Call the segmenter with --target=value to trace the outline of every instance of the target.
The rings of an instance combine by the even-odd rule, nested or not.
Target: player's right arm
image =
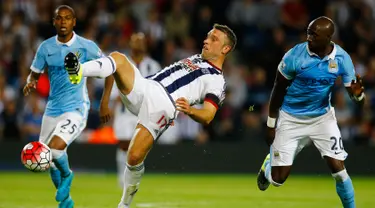
[[[114,78],[112,74],[111,76],[106,77],[104,87],[102,96],[100,104],[100,119],[102,124],[109,122],[109,121],[111,118],[111,111],[109,108],[110,95],[111,93],[114,82]]]
[[[354,65],[349,55],[350,54],[345,53],[344,56],[342,63],[341,61],[341,66],[344,70],[344,73],[342,74],[342,78],[347,91],[352,101],[356,103],[358,105],[362,107],[365,101],[365,96],[364,87],[362,83],[362,79],[359,74],[355,74],[355,70]]]
[[[25,96],[29,95],[30,94],[32,90],[36,89],[37,83],[41,74],[44,70],[47,64],[46,60],[44,43],[42,43],[37,50],[37,51],[34,57],[31,67],[30,66],[31,71],[27,78],[26,83],[23,89],[23,92]]]
[[[291,82],[295,75],[295,68],[294,59],[291,55],[291,51],[289,51],[283,58],[278,66],[278,68],[275,79],[273,88],[270,96],[269,105],[269,112],[267,121],[268,131],[268,136],[266,139],[267,144],[270,146],[273,142],[275,134],[276,121],[278,117],[279,113],[279,109],[281,108],[285,96],[287,92],[287,88],[290,86]]]

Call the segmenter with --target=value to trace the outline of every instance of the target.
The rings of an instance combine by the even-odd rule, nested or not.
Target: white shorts
[[[292,165],[295,157],[304,147],[312,142],[320,152],[321,156],[327,156],[341,161],[345,160],[348,154],[344,149],[340,132],[337,124],[333,106],[330,111],[323,115],[315,118],[297,118],[290,115],[283,111],[280,111],[279,117],[277,123],[275,138],[273,143],[271,146],[271,166],[288,166]]]
[[[159,83],[153,80],[145,79],[140,73],[138,69],[137,70],[133,64],[135,74],[134,85],[132,91],[128,95],[124,95],[120,92],[120,96],[127,109],[131,111],[133,114],[138,116],[138,123],[142,125],[147,128],[155,140],[168,128],[170,124],[176,116],[177,111],[174,102],[164,87]]]
[[[45,115],[43,116],[41,130],[39,140],[40,141],[46,144],[48,144],[53,136],[57,136],[64,140],[67,145],[73,142],[82,132],[86,125],[86,119],[81,115],[77,112],[68,112],[56,117],[52,117]]]
[[[113,125],[115,136],[116,134],[116,139],[120,141],[127,141],[132,139],[136,125],[137,125],[138,118],[128,110],[125,107],[122,103],[117,102],[115,106],[114,115],[114,121]]]

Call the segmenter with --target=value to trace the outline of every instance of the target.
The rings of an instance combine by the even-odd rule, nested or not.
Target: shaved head
[[[332,37],[335,31],[335,28],[334,23],[330,18],[323,16],[321,16],[311,22],[308,27],[307,32],[307,40],[309,49],[313,52],[317,54],[323,55],[327,55],[328,52],[331,47],[331,43]]]
[[[323,32],[329,36],[332,37],[335,31],[334,23],[333,22],[330,18],[323,16],[321,16],[314,20],[309,24],[309,28],[315,28],[315,29],[320,31]]]

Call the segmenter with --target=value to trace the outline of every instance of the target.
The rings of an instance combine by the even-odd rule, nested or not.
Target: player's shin
[[[69,165],[67,153],[63,150],[51,149],[53,160],[54,163],[57,169],[61,172],[61,176],[64,177],[68,176],[71,173]]]
[[[131,203],[134,196],[138,190],[138,189],[140,182],[145,170],[143,162],[139,164],[134,166],[130,166],[128,163],[125,169],[124,176],[125,180],[124,181],[124,186],[123,193],[120,204],[119,203],[118,208],[129,207]]]
[[[51,166],[49,170],[50,174],[50,176],[56,189],[58,188],[61,182],[61,174],[59,170],[55,165],[52,161]]]
[[[336,190],[341,200],[342,204],[344,208],[355,208],[355,201],[354,190],[352,182],[346,170],[347,169],[345,169],[341,171],[333,174],[332,175],[336,182]]]
[[[51,149],[54,165],[58,168],[61,173],[61,184],[60,184],[56,193],[55,199],[60,202],[68,198],[70,193],[70,189],[73,178],[73,174],[71,170],[70,170],[68,158],[67,153],[63,150]]]
[[[127,157],[127,151],[125,151],[120,148],[117,149],[116,159],[117,163],[118,181],[121,187],[125,186],[124,185],[124,173],[126,165]]]
[[[97,77],[104,78],[109,76],[115,72],[116,70],[116,64],[113,58],[109,56],[83,63],[81,67],[82,67],[82,76],[87,77]]]

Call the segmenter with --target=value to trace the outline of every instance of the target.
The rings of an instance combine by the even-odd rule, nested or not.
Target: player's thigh
[[[56,125],[56,127],[53,133],[53,136],[57,136],[63,140],[67,145],[71,144],[82,132],[84,129],[86,125],[86,121],[83,117],[82,115],[77,112],[68,112],[58,117],[58,121]]]
[[[148,129],[151,134],[155,140],[158,139],[169,126],[175,117],[176,109],[173,102],[163,87],[158,83],[153,81],[149,81],[147,89],[144,95],[144,99],[139,112],[138,117],[139,120],[138,123],[143,125],[147,129]]]
[[[153,145],[154,141],[153,137],[147,128],[140,124],[138,124],[134,132],[134,134],[129,146],[128,153],[128,164],[131,165],[136,165],[142,162],[146,157],[148,153],[151,149]]]
[[[115,79],[117,87],[123,94],[127,95],[132,91],[136,81],[141,77],[142,77],[139,71],[135,66],[125,55],[118,52],[114,52],[109,55],[114,59],[114,60],[116,64],[116,71],[113,75]]]
[[[296,156],[304,147],[310,143],[310,141],[307,135],[307,131],[308,127],[307,125],[302,125],[298,122],[295,121],[284,113],[280,113],[278,121],[274,140],[271,146],[270,152],[271,162],[271,166],[291,166]]]
[[[43,143],[48,144],[55,129],[57,122],[56,118],[45,115],[44,114],[42,121],[40,136],[39,137],[39,141]]]
[[[340,161],[344,161],[348,155],[344,148],[343,142],[340,131],[338,127],[336,119],[326,119],[315,126],[311,130],[311,139],[316,147],[319,151],[322,157],[327,157],[335,159]]]

